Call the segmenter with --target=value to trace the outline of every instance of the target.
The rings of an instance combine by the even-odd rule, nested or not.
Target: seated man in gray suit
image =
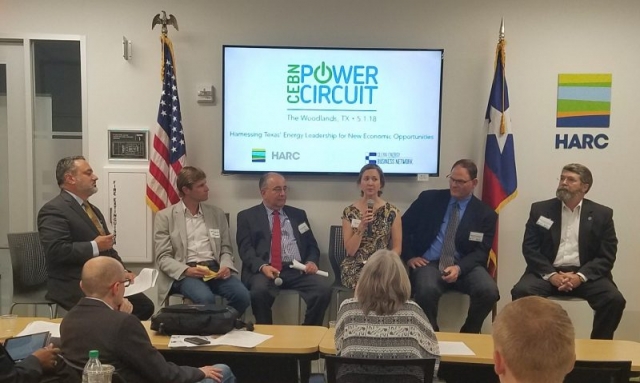
[[[267,173],[259,180],[259,188],[263,199],[262,203],[239,213],[237,220],[237,240],[240,256],[243,262],[242,280],[248,285],[251,293],[252,310],[258,324],[272,324],[271,308],[280,288],[297,290],[306,303],[307,307],[304,325],[322,325],[326,309],[330,301],[331,290],[326,278],[317,275],[320,252],[306,215],[305,211],[286,205],[287,186],[285,178],[277,173]],[[294,259],[306,265],[304,272],[289,267]],[[282,283],[275,285],[277,276]]]
[[[126,272],[120,263],[108,257],[97,257],[86,262],[82,271],[81,287],[86,296],[66,315],[60,326],[61,350],[68,364],[81,368],[87,363],[89,350],[99,350],[100,362],[112,365],[125,382],[152,383],[176,383],[215,382],[230,383],[235,382],[235,377],[228,366],[222,364],[201,367],[179,366],[165,360],[158,350],[152,346],[148,333],[140,321],[130,313],[132,309],[123,298],[125,288],[129,283]]]
[[[176,204],[161,211],[155,216],[154,237],[156,260],[159,269],[158,286],[159,302],[163,302],[169,294],[178,293],[198,304],[214,303],[215,293],[227,299],[229,305],[242,314],[250,304],[249,292],[239,279],[232,275],[238,273],[233,263],[233,249],[227,220],[223,211],[215,206],[204,204],[208,199],[208,188],[205,173],[200,169],[187,165],[179,173],[177,179],[177,187],[182,200]]]

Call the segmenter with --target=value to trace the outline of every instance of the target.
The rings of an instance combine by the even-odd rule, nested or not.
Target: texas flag
[[[514,140],[511,127],[507,81],[505,75],[505,42],[501,37],[496,50],[496,59],[495,72],[485,118],[486,118],[485,126],[487,130],[487,136],[485,154],[482,200],[498,213],[510,201],[517,196],[517,176],[516,172]],[[490,274],[495,278],[497,271],[498,237],[499,230],[498,224],[487,266]]]

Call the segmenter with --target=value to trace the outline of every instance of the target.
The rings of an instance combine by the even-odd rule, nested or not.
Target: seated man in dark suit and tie
[[[523,245],[523,254],[527,264],[525,273],[511,291],[513,300],[532,295],[547,297],[552,295],[571,296],[586,299],[595,313],[591,338],[596,339],[612,339],[615,331],[622,317],[626,302],[613,281],[611,271],[615,262],[618,242],[614,226],[612,209],[584,198],[593,183],[592,173],[586,166],[574,163],[566,165],[562,171],[555,198],[532,204],[529,219],[526,224]]]
[[[439,330],[437,322],[438,304],[441,296],[446,290],[454,289],[470,296],[470,305],[467,318],[460,331],[470,333],[479,333],[485,318],[499,299],[498,287],[488,272],[486,267],[495,232],[497,215],[491,208],[472,194],[477,183],[477,166],[471,160],[461,159],[454,164],[448,177],[450,189],[424,191],[412,204],[403,216],[403,258],[411,269],[411,278],[415,301],[424,311],[435,330]]]
[[[97,192],[96,182],[98,178],[89,164],[82,156],[61,158],[56,167],[56,179],[61,190],[60,194],[45,204],[38,213],[38,230],[45,253],[48,278],[48,287],[47,298],[55,302],[66,310],[70,310],[84,295],[79,286],[82,268],[86,261],[98,256],[108,256],[122,262],[118,252],[113,248],[114,236],[110,234],[102,213],[97,207],[88,202],[88,198]],[[142,320],[149,319],[154,311],[154,304],[143,293],[129,295],[128,299],[133,305],[133,314]],[[133,272],[128,271],[127,278],[133,281],[136,276]]]
[[[286,205],[287,187],[285,178],[277,173],[267,173],[260,178],[259,187],[263,202],[256,206],[240,212],[237,217],[237,242],[240,256],[243,262],[242,279],[250,290],[252,309],[258,324],[272,324],[271,308],[280,288],[297,290],[306,303],[307,307],[304,325],[322,325],[326,308],[330,302],[330,287],[326,278],[317,275],[320,252],[304,210],[299,209]],[[289,267],[295,259],[305,265],[305,271],[299,271]],[[277,287],[274,280],[279,277],[283,284]]]
[[[148,383],[210,383],[214,382],[231,383],[235,382],[235,377],[228,366],[221,364],[200,367],[180,366],[165,360],[158,350],[153,347],[146,329],[138,319],[130,314],[130,307],[124,299],[124,289],[129,284],[128,275],[121,263],[110,257],[96,257],[86,262],[83,268],[81,286],[86,296],[79,301],[65,317],[60,326],[61,351],[67,363],[80,369],[87,363],[89,350],[98,350],[101,363],[113,365],[123,382]]]

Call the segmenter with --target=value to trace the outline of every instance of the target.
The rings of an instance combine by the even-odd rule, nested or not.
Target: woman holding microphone
[[[357,183],[360,189],[361,198],[343,210],[342,220],[344,243],[347,254],[341,265],[341,281],[347,287],[354,289],[362,268],[370,256],[379,249],[389,249],[399,255],[401,251],[402,239],[402,229],[399,209],[380,198],[385,184],[384,173],[377,164],[368,164],[363,166],[358,176]]]

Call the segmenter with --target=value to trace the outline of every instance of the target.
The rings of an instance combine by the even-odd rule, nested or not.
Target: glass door
[[[24,49],[21,41],[0,41],[0,248],[7,248],[7,233],[13,231],[25,231],[29,229],[29,221],[27,212],[30,205],[29,193],[25,192],[29,184],[27,168],[28,164],[25,148],[27,148],[27,142]]]

